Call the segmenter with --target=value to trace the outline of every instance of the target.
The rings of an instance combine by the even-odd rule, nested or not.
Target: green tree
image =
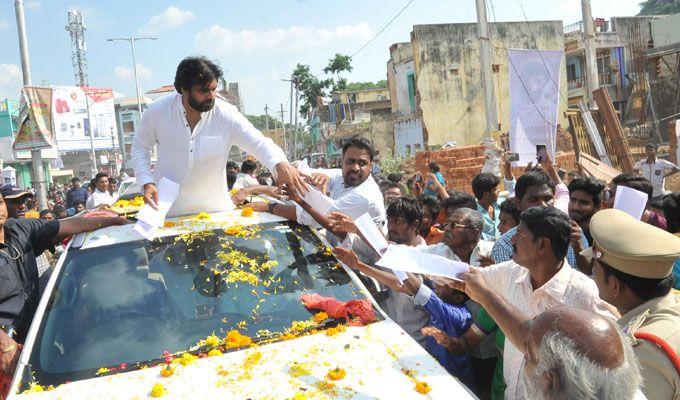
[[[640,3],[641,9],[638,15],[660,15],[671,14],[680,12],[680,0],[648,0]]]
[[[335,91],[344,90],[347,84],[347,80],[341,80],[339,74],[344,71],[349,72],[353,70],[351,63],[351,57],[347,55],[336,53],[334,58],[329,60],[328,64],[323,70],[325,74],[330,74],[333,84],[333,90]]]
[[[379,88],[388,88],[387,80],[381,80],[377,82],[351,82],[347,85],[346,90],[359,90]]]
[[[267,129],[267,120],[269,129],[274,129],[275,126],[280,127],[280,121],[276,120],[272,115],[267,115],[246,115],[246,118],[259,130],[263,130]]]
[[[294,79],[301,93],[301,102],[299,110],[300,113],[304,118],[310,109],[316,106],[318,97],[322,98],[327,96],[326,91],[332,82],[330,79],[321,80],[312,74],[308,65],[298,64],[297,65],[293,73]]]

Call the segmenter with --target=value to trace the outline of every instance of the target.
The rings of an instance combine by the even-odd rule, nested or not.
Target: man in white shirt
[[[680,172],[680,169],[674,164],[666,160],[657,158],[657,144],[649,143],[645,146],[646,158],[639,161],[634,165],[634,170],[652,183],[653,191],[652,200],[656,200],[665,194],[665,178]]]
[[[325,192],[327,191],[329,196],[335,202],[328,213],[337,211],[355,219],[367,212],[379,228],[383,231],[386,220],[386,216],[382,193],[371,175],[371,165],[374,155],[374,150],[370,141],[364,137],[354,137],[344,143],[342,153],[342,169],[317,169],[312,173],[313,182]],[[337,238],[332,234],[334,227],[332,220],[327,215],[323,215],[302,200],[293,196],[298,205],[275,203],[253,203],[252,207],[257,211],[267,211],[305,225],[326,228],[330,234],[328,238],[332,245],[337,244]]]
[[[110,206],[113,205],[116,199],[110,194],[108,190],[109,186],[109,178],[107,174],[103,173],[98,173],[95,177],[94,181],[96,186],[94,191],[87,200],[86,205],[86,209],[89,210],[97,209],[100,205],[106,205]]]
[[[250,160],[244,160],[241,167],[241,172],[237,173],[237,177],[233,187],[233,189],[241,189],[250,187],[255,186],[259,186],[260,184],[255,176],[257,165],[254,161]]]
[[[531,318],[551,308],[562,305],[593,312],[615,320],[618,316],[617,309],[600,299],[598,289],[594,281],[582,273],[570,267],[566,259],[571,236],[571,224],[567,215],[552,207],[532,207],[522,213],[521,222],[512,238],[513,260],[483,268],[475,268],[473,273],[483,276],[485,285],[501,298]],[[509,400],[528,399],[522,373],[526,360],[521,349],[511,339],[506,338],[504,349],[504,377],[506,385],[505,398]],[[467,290],[464,284],[452,280],[451,284],[459,290],[464,290],[487,310],[492,317],[496,318],[489,308],[491,300],[484,296],[487,292],[478,295]],[[503,328],[501,319],[495,321]]]
[[[177,91],[153,102],[145,112],[139,129],[134,136],[131,155],[137,180],[144,189],[145,202],[155,207],[158,201],[156,183],[162,177],[180,184],[180,192],[167,215],[183,215],[196,213],[200,211],[212,212],[229,210],[234,208],[228,192],[225,168],[230,148],[234,144],[264,163],[276,175],[279,186],[285,185],[294,193],[302,193],[308,189],[299,172],[288,163],[284,153],[271,139],[265,137],[232,105],[217,96],[218,83],[222,76],[222,69],[204,57],[188,57],[181,61],[177,69],[174,85]],[[151,151],[157,145],[157,161],[152,174],[151,168]]]

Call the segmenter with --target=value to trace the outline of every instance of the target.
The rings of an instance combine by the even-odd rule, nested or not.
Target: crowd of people
[[[548,158],[514,178],[509,163],[504,163],[504,179],[485,172],[475,176],[466,192],[449,190],[437,164],[429,164],[428,171],[405,178],[401,174],[375,175],[373,147],[368,139],[358,137],[345,141],[341,169],[312,169],[310,182],[335,202],[329,213],[321,214],[298,196],[290,195],[287,201],[253,202],[248,206],[324,230],[337,258],[362,276],[383,310],[451,373],[483,399],[555,399],[672,399],[680,397],[680,305],[673,288],[679,285],[677,261],[680,256],[680,193],[666,193],[661,178],[653,182],[643,176],[648,165],[658,165],[664,177],[677,172],[677,167],[657,161],[655,145],[647,146],[648,158],[637,164],[635,174],[621,174],[609,182],[558,169]],[[471,264],[472,270],[459,281],[440,277],[411,275],[402,283],[393,272],[375,264],[381,256],[367,244],[353,221],[367,212],[390,242]],[[649,202],[640,221],[613,207],[618,185],[646,193]],[[234,202],[240,204],[256,193],[281,199],[281,192],[257,178],[256,171],[247,170],[253,185],[232,190]]]

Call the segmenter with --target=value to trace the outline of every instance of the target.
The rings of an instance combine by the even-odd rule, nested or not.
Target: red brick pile
[[[415,154],[415,163],[416,169],[422,173],[429,172],[428,165],[431,161],[439,165],[447,184],[447,189],[454,189],[472,194],[471,181],[476,175],[480,173],[485,161],[483,144],[475,146],[464,146],[428,151],[419,152]],[[560,153],[556,156],[558,165],[562,168],[568,171],[575,170],[575,156],[573,152]],[[522,175],[524,167],[513,168],[513,173],[517,176]]]

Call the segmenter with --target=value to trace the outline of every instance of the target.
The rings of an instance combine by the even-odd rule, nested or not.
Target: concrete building
[[[483,92],[481,82],[480,50],[476,24],[472,23],[455,24],[414,25],[410,42],[393,44],[390,48],[390,58],[387,64],[387,74],[392,103],[392,112],[399,118],[395,123],[395,148],[398,154],[413,152],[420,148],[435,147],[453,141],[460,145],[475,145],[481,142],[486,127]],[[527,22],[503,22],[490,24],[493,70],[500,128],[506,132],[509,128],[508,49],[564,50],[564,39],[561,21],[531,21]],[[561,70],[561,91],[566,94],[566,69]],[[566,108],[566,103],[559,106]]]
[[[642,52],[652,45],[651,23],[661,16],[636,16],[634,17],[613,17],[610,21],[600,18],[595,18],[595,39],[598,81],[599,86],[607,88],[614,105],[622,114],[622,118],[626,120],[626,113],[630,114],[630,107],[637,107],[628,103],[637,81],[637,75],[644,71],[644,61]],[[581,21],[564,27],[565,36],[564,41],[566,60],[569,105],[575,107],[579,101],[587,101],[586,83],[585,56],[583,37],[583,25]]]

